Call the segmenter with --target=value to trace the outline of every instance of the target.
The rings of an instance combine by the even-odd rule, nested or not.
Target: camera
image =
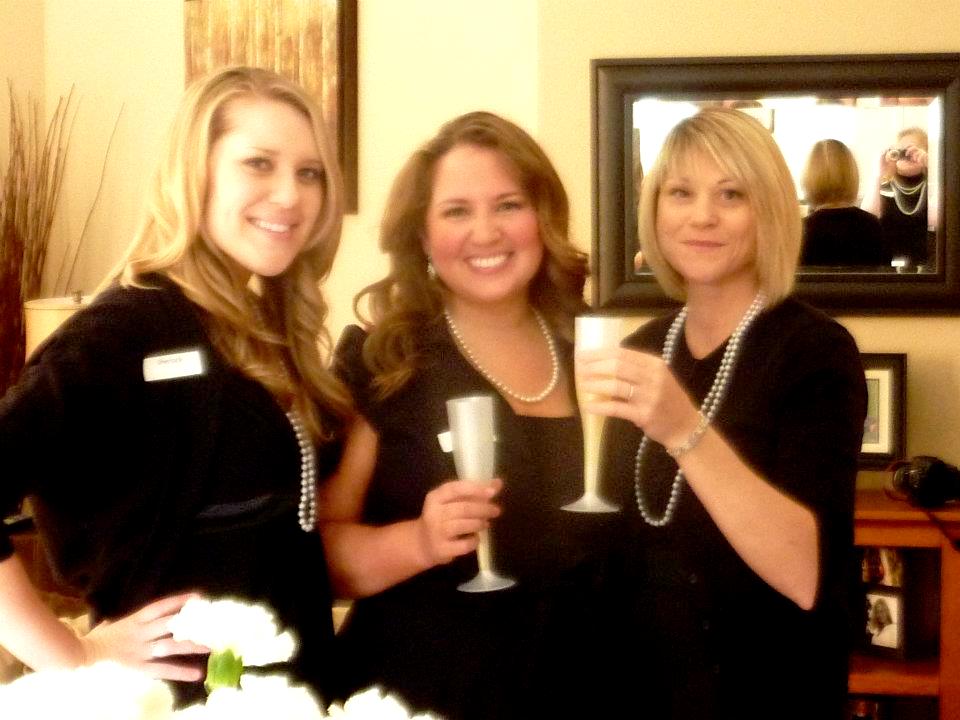
[[[908,461],[904,461],[896,464],[892,487],[906,495],[911,502],[919,507],[932,508],[941,507],[947,503],[960,499],[960,471],[954,466],[934,457],[928,456],[917,456]]]
[[[891,148],[888,153],[890,158],[895,161],[904,160],[908,159],[908,148]]]

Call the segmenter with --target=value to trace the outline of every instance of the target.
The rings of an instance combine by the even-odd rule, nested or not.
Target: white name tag
[[[145,382],[153,382],[202,375],[205,371],[205,365],[202,352],[196,349],[187,351],[147,356],[143,360],[143,374]]]

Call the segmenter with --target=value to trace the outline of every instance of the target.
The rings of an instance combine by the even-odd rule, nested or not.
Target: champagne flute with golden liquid
[[[562,506],[564,510],[575,512],[594,513],[619,511],[619,507],[601,497],[598,490],[600,456],[604,416],[589,413],[584,410],[585,403],[597,396],[583,392],[578,381],[576,389],[577,398],[580,406],[584,446],[584,494],[572,503]],[[583,315],[575,318],[575,350],[590,350],[618,346],[621,339],[620,318],[589,315]]]
[[[495,472],[495,445],[496,437],[493,398],[487,394],[450,399],[446,402],[452,448],[458,477],[469,481],[486,482],[492,480]],[[465,592],[486,592],[504,589],[515,585],[515,580],[499,575],[494,568],[489,530],[481,530],[479,534],[479,544],[477,548],[478,572],[474,578],[457,586],[459,590]]]

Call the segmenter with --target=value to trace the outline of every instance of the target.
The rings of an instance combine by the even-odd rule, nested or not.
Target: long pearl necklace
[[[466,344],[448,309],[444,309],[444,315],[449,329],[457,344],[474,368],[495,387],[505,394],[523,403],[536,403],[542,401],[552,393],[557,385],[560,373],[559,362],[555,343],[546,321],[538,311],[534,309],[534,314],[548,347],[551,361],[551,376],[547,385],[541,392],[534,395],[526,395],[516,392],[494,377],[484,369]]]
[[[920,209],[926,194],[927,181],[925,179],[913,187],[905,187],[894,179],[890,181],[894,191],[893,196],[898,209],[904,214],[910,216],[915,215]],[[919,195],[913,207],[909,209],[905,206],[906,202],[904,197],[916,195],[919,191]]]
[[[739,353],[742,338],[765,304],[765,296],[761,290],[755,297],[729,339],[712,385],[701,406],[699,412],[706,424],[711,423],[727,391]],[[635,460],[634,487],[637,506],[641,516],[648,525],[659,528],[668,524],[672,519],[676,509],[683,484],[683,474],[679,466],[672,482],[669,498],[663,514],[658,518],[652,515],[644,499],[641,489],[641,480],[644,455],[648,445],[648,437],[644,435],[639,444]],[[688,307],[684,306],[673,322],[666,335],[662,351],[662,359],[669,366],[672,362],[680,333],[688,313]]]
[[[312,532],[316,525],[316,487],[317,463],[315,447],[297,411],[292,410],[285,413],[295,434],[298,443],[301,463],[300,472],[301,483],[298,516],[299,525],[304,532]]]

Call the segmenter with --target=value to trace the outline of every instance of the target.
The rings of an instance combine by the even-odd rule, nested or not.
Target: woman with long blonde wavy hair
[[[319,286],[331,269],[343,220],[341,179],[320,111],[303,89],[271,71],[234,66],[193,82],[183,97],[148,198],[144,220],[129,250],[89,307],[79,312],[33,355],[20,383],[0,402],[0,454],[7,469],[1,495],[6,508],[32,495],[38,524],[58,573],[88,601],[97,625],[81,639],[65,631],[40,601],[4,533],[0,538],[0,642],[31,667],[76,666],[110,658],[174,682],[181,702],[202,696],[204,648],[171,638],[166,624],[190,597],[228,595],[269,605],[301,641],[288,670],[323,696],[333,691],[331,596],[321,538],[316,529],[316,484],[336,454],[331,441],[350,412],[349,394],[326,366],[326,305]],[[50,458],[38,469],[36,457]]]

